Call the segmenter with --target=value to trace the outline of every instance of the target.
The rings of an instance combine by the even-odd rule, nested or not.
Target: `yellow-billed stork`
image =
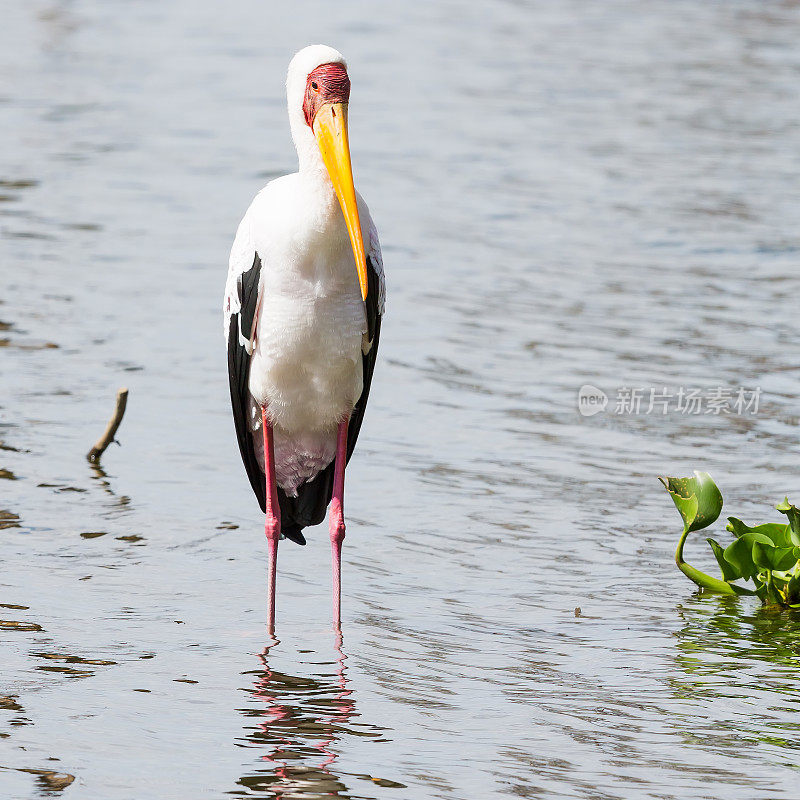
[[[299,159],[299,171],[269,182],[254,198],[239,226],[231,252],[224,301],[224,326],[227,343],[230,393],[239,447],[253,490],[266,516],[265,529],[268,542],[268,617],[270,633],[274,632],[277,549],[281,537],[305,545],[302,528],[322,522],[330,503],[329,527],[333,561],[333,620],[338,630],[341,620],[341,548],[345,533],[343,503],[345,466],[355,446],[366,405],[377,352],[385,290],[383,267],[377,232],[365,202],[355,191],[349,150],[347,120],[350,82],[344,57],[333,48],[315,44],[296,53],[289,66],[286,85],[290,128]]]

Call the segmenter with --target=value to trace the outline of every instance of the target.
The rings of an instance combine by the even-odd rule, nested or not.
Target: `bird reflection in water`
[[[379,737],[381,729],[351,722],[357,715],[352,689],[348,688],[346,656],[342,648],[342,636],[338,633],[335,646],[336,659],[328,665],[334,669],[327,674],[300,676],[287,675],[272,669],[269,664],[269,651],[278,641],[265,648],[259,656],[263,668],[248,674],[256,676],[252,697],[260,702],[260,706],[241,710],[244,715],[257,721],[254,727],[246,729],[246,737],[239,742],[244,747],[257,747],[268,752],[260,758],[262,767],[237,782],[245,789],[229,793],[233,795],[309,799],[321,797],[349,798],[347,787],[332,769],[338,757],[335,746],[338,740],[347,735]]]

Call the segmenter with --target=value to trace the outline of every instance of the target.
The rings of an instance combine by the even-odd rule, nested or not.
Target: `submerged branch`
[[[116,398],[116,405],[114,415],[110,420],[103,434],[87,454],[87,459],[93,463],[98,463],[103,453],[112,442],[119,427],[125,412],[128,394],[128,389],[123,387],[118,390]]]

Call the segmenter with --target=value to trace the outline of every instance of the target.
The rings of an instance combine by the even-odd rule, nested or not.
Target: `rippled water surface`
[[[798,502],[800,179],[800,5],[789,2],[579,2],[408,3],[121,2],[35,0],[4,4],[0,53],[0,376],[0,796],[11,798],[453,798],[796,798],[800,789],[800,619],[696,593],[671,562],[679,518],[654,476],[707,468],[723,488],[728,512],[756,520],[787,493]],[[244,209],[265,180],[295,169],[281,86],[290,54],[314,40],[330,42],[348,55],[352,79],[351,138],[356,178],[382,233],[389,292],[378,371],[348,486],[343,639],[330,630],[328,529],[311,530],[307,548],[281,545],[277,644],[265,632],[265,545],[261,516],[241,466],[229,413],[220,309],[229,245]],[[622,387],[761,389],[758,414],[614,413]],[[128,414],[101,471],[84,460],[122,385],[130,387]],[[596,416],[580,416],[575,397],[584,383],[605,390],[610,404]],[[700,535],[688,548],[695,563],[711,567]]]

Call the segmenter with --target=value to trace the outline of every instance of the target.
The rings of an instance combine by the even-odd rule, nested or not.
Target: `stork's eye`
[[[317,82],[313,81],[312,80],[311,86],[314,91],[318,91],[319,89]]]

